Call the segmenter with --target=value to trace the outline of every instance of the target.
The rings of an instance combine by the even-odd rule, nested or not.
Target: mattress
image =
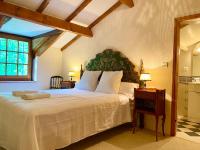
[[[106,130],[131,121],[129,99],[127,96],[118,94],[106,94],[73,89],[64,89],[60,90],[47,90],[43,91],[51,94],[51,97],[47,99],[33,100],[24,100],[18,97],[15,97],[8,93],[6,94],[0,94],[0,146],[5,148],[8,150],[53,150],[65,147],[87,137]]]

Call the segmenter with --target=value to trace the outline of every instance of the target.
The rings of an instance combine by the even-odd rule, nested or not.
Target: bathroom
[[[177,114],[177,136],[189,140],[195,141],[199,143],[200,143],[200,21],[189,21],[191,22],[186,22],[182,27],[180,31],[180,39],[179,62],[178,83]]]

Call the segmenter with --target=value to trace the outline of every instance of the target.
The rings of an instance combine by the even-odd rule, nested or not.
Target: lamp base
[[[142,88],[146,88],[146,81],[140,81],[140,83],[139,87]]]
[[[72,81],[73,76],[70,76],[70,80]]]

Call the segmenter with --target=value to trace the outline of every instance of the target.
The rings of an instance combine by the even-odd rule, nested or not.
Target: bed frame
[[[100,53],[96,54],[96,56],[95,58],[90,60],[88,64],[86,65],[85,69],[89,71],[118,71],[123,70],[123,73],[122,82],[130,82],[139,83],[139,76],[137,71],[135,71],[135,65],[124,55],[121,52],[112,50],[113,49],[107,49]],[[84,70],[81,64],[80,78],[81,77],[84,71]]]

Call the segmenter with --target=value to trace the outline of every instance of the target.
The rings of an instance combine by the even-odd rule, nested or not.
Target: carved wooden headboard
[[[106,49],[101,53],[97,54],[95,58],[90,60],[86,67],[86,70],[91,71],[118,71],[123,70],[123,76],[122,81],[125,82],[131,82],[138,83],[139,81],[138,71],[137,73],[135,70],[135,65],[126,57],[120,52],[118,51],[114,51],[110,49]]]

